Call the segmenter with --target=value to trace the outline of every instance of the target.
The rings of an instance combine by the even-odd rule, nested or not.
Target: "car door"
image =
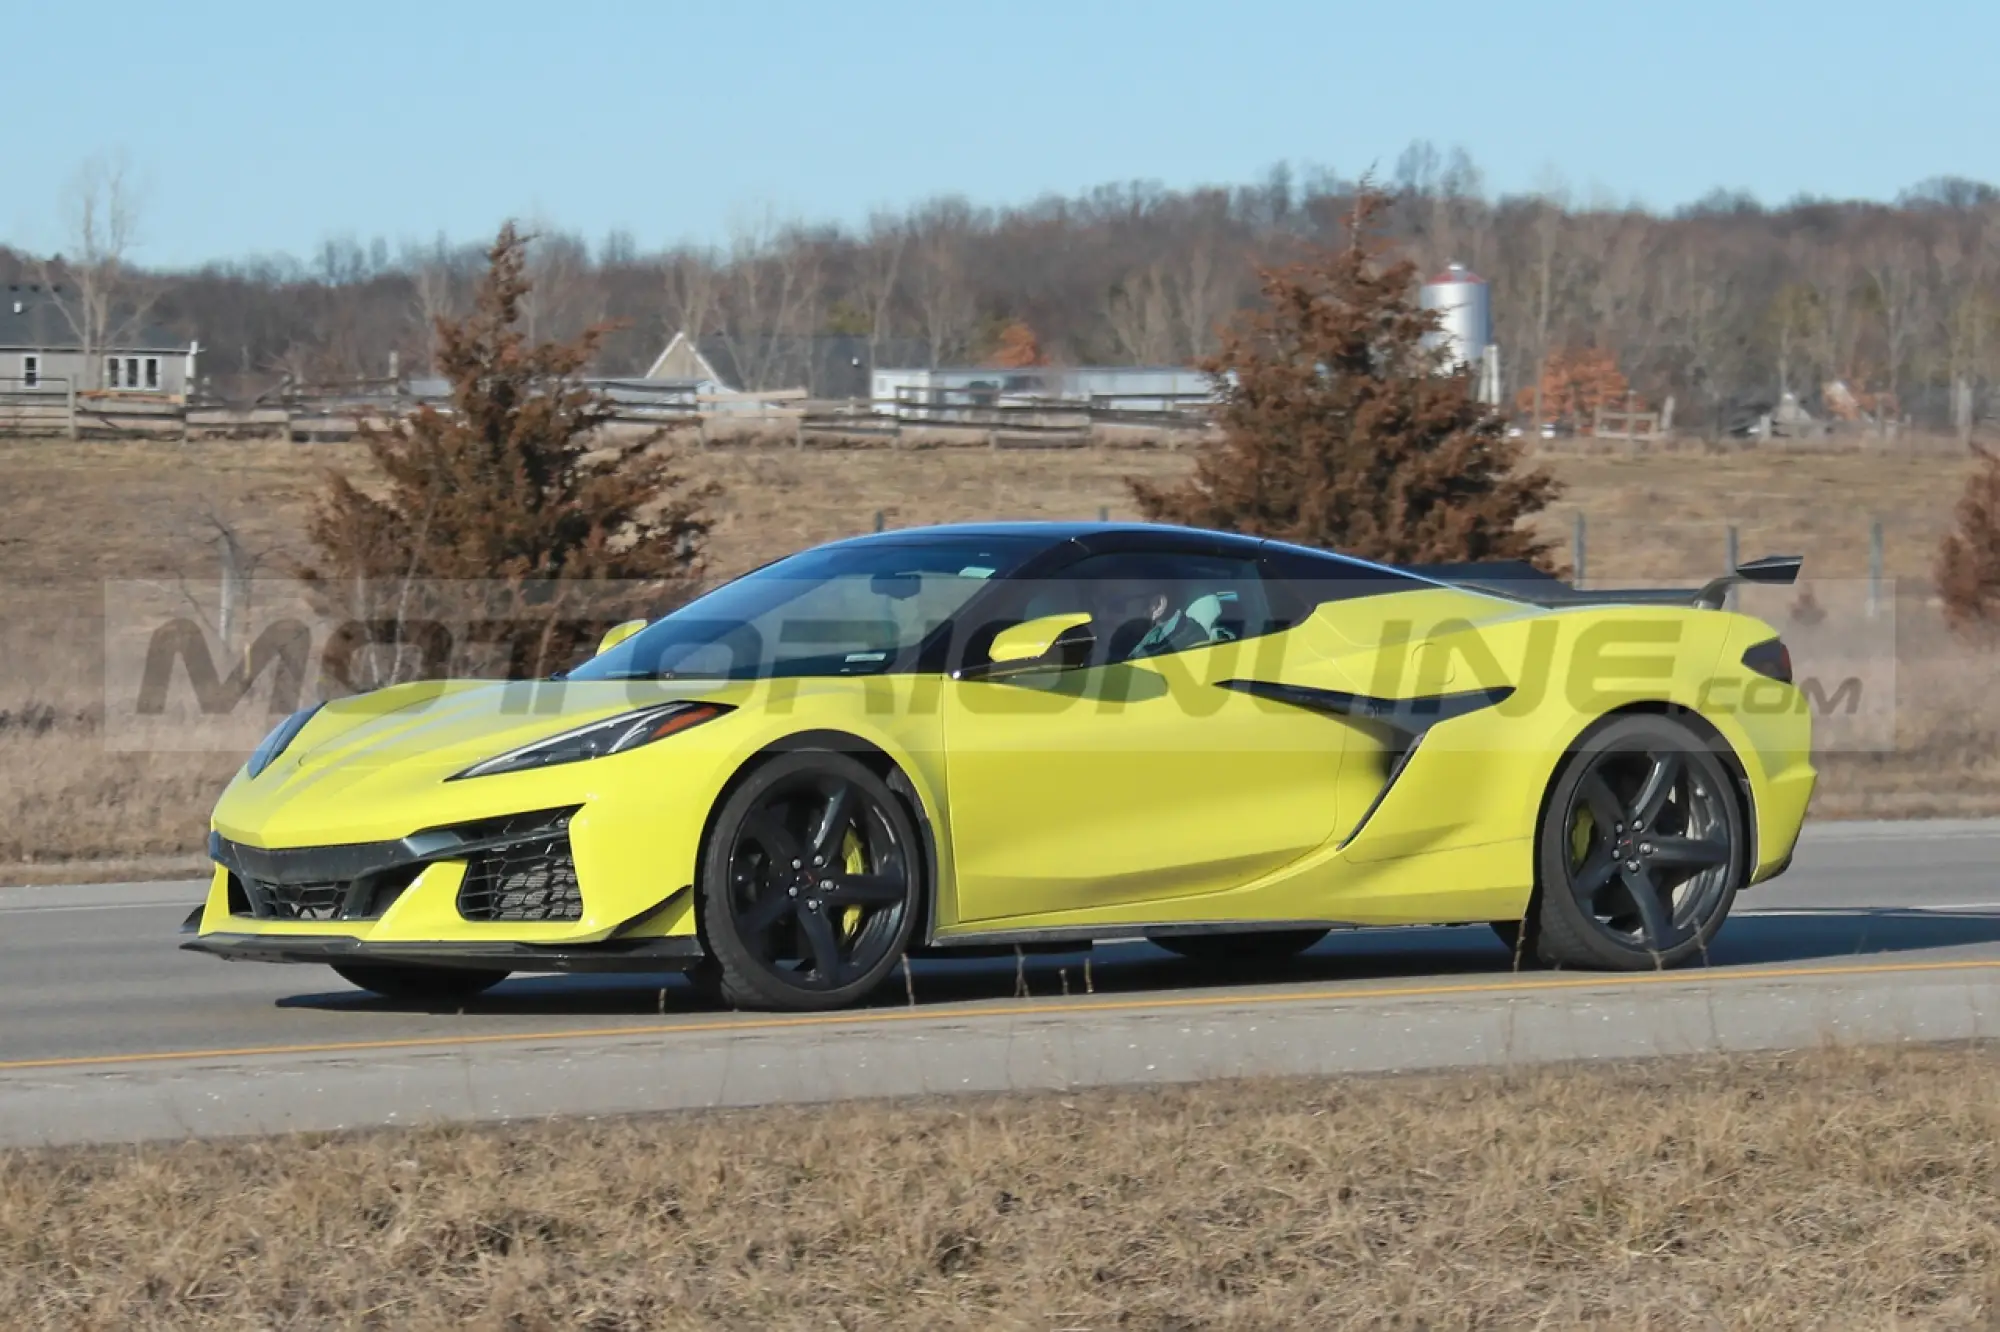
[[[1118,904],[1156,901],[1162,918],[1172,918],[1177,901],[1246,884],[1321,845],[1333,830],[1344,727],[1228,686],[1272,671],[1272,657],[1287,652],[1286,617],[1274,607],[1252,547],[1233,550],[1143,549],[1090,555],[1070,567],[1021,587],[1002,623],[1065,613],[1089,613],[1096,646],[1087,665],[993,680],[954,678],[945,685],[944,726],[949,819],[959,922],[989,922]]]

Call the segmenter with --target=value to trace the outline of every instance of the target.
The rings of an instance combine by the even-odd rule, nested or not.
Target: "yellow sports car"
[[[964,949],[1075,949],[1140,936],[1187,956],[1236,960],[1285,956],[1344,926],[1490,922],[1523,958],[1617,970],[1673,965],[1703,948],[1741,890],[1786,868],[1813,788],[1809,716],[1785,647],[1766,623],[1722,609],[1734,582],[1792,582],[1798,559],[1757,560],[1698,590],[1580,591],[1519,564],[1396,568],[1246,536],[1139,524],[998,524],[891,532],[811,548],[726,584],[652,624],[620,625],[590,661],[553,680],[410,682],[301,711],[272,731],[224,793],[211,820],[212,884],[186,946],[227,958],[326,963],[354,984],[404,999],[447,1000],[479,991],[513,972],[684,970],[732,1005],[822,1009],[861,1000],[906,957]]]

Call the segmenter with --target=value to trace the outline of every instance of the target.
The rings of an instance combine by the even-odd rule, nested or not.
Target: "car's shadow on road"
[[[1513,956],[1484,925],[1338,931],[1307,953],[1282,962],[1235,966],[1184,960],[1145,943],[1114,944],[1085,953],[915,960],[907,975],[893,972],[867,1006],[942,1005],[1092,995],[1140,996],[1148,992],[1424,980],[1505,982],[1516,969]],[[1831,964],[1843,960],[1886,962],[1903,955],[2000,943],[2000,912],[1885,909],[1742,911],[1729,921],[1700,965],[1721,969]],[[279,1001],[279,1007],[384,1012],[461,1012],[467,1016],[682,1017],[722,1011],[679,976],[519,976],[466,1003],[445,1008],[396,1003],[354,989],[297,995]]]

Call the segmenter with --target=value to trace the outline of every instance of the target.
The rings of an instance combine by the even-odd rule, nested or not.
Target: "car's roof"
[[[927,541],[1035,540],[1042,551],[1070,541],[1098,542],[1108,538],[1156,537],[1181,542],[1192,540],[1224,549],[1284,551],[1356,570],[1372,571],[1423,584],[1441,585],[1441,581],[1420,573],[1351,556],[1273,539],[1195,527],[1127,521],[1057,521],[1001,521],[934,525],[892,530],[849,538],[831,544],[845,546],[878,543],[919,543]]]
[[[852,542],[919,538],[970,539],[1020,537],[1039,538],[1051,543],[1109,533],[1142,533],[1183,536],[1212,536],[1235,541],[1255,541],[1240,535],[1172,525],[1131,522],[1052,520],[1048,521],[999,521],[940,524],[890,530],[847,539]]]

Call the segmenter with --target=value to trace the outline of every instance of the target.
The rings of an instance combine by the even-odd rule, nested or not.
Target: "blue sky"
[[[644,247],[721,237],[733,218],[764,211],[846,222],[943,192],[1001,204],[1118,180],[1231,184],[1260,178],[1274,162],[1386,171],[1412,138],[1469,150],[1495,191],[1528,191],[1560,176],[1575,195],[1673,208],[1722,185],[1777,203],[1798,194],[1883,198],[1940,173],[2000,181],[2000,0],[1912,0],[1886,7],[1841,0],[1643,0],[1381,3],[1293,0],[928,4],[865,0],[602,3],[335,0],[327,5],[98,0],[13,6],[4,27],[9,102],[33,110],[0,137],[0,241],[44,250],[60,246],[59,194],[86,157],[123,153],[144,188],[143,261],[175,266],[262,252],[305,256],[326,236],[481,239],[512,214],[599,236],[623,227]]]

